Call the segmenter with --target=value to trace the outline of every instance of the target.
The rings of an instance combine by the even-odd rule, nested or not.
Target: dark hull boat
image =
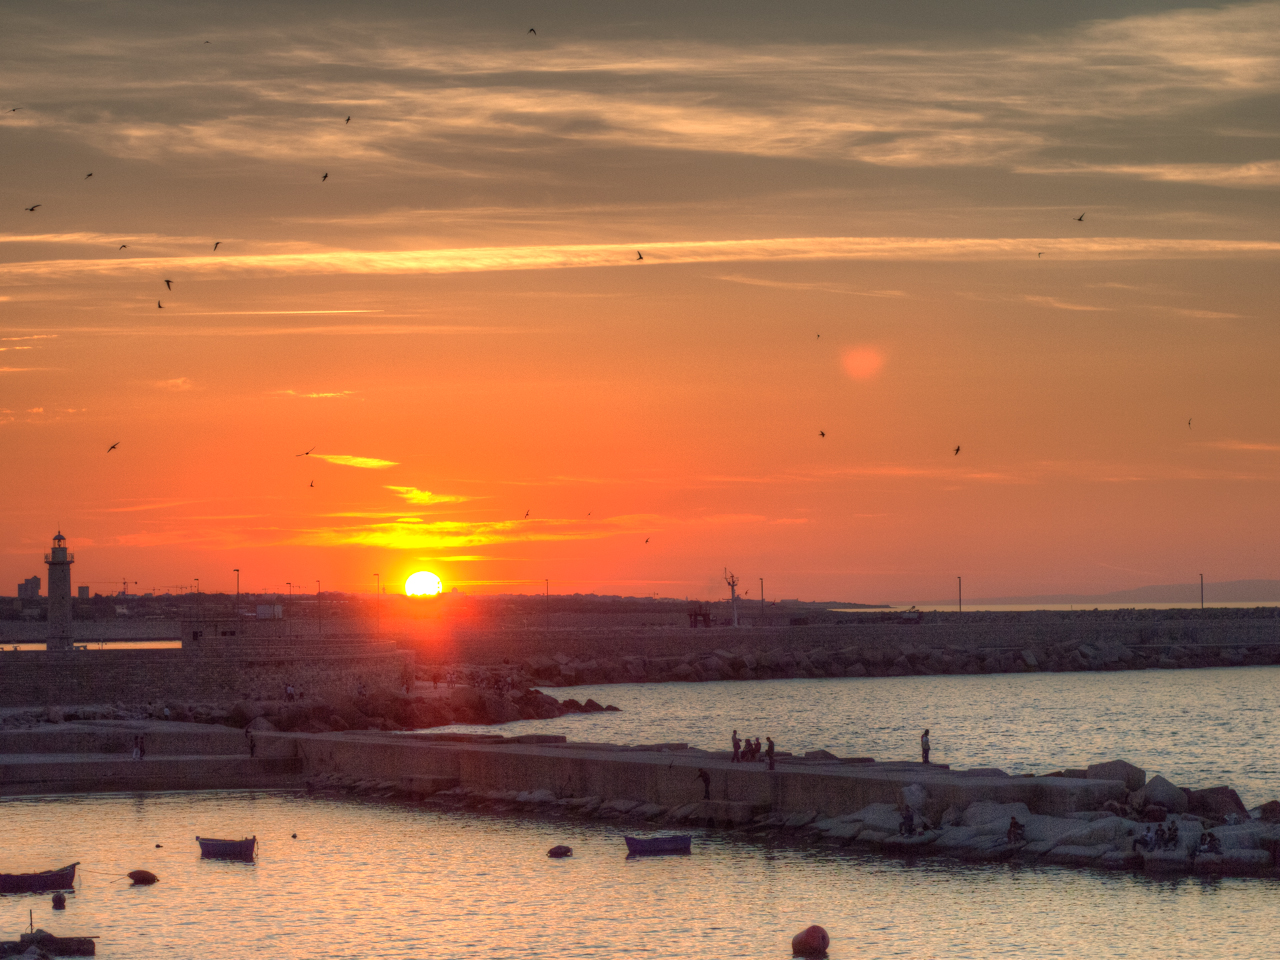
[[[79,861],[60,869],[28,874],[0,874],[0,893],[19,893],[42,892],[73,889],[76,868]]]
[[[256,836],[239,840],[231,840],[196,837],[201,849],[201,856],[205,858],[230,859],[250,861],[254,859],[256,844]]]
[[[637,838],[628,836],[624,838],[630,855],[636,856],[666,854],[689,854],[691,850],[691,835],[671,835],[649,838]]]

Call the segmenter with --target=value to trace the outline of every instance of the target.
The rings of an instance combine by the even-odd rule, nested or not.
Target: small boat
[[[205,858],[230,859],[251,861],[255,858],[256,836],[239,840],[204,838],[196,837],[201,849],[201,856]]]
[[[60,869],[28,874],[0,874],[0,893],[19,893],[42,892],[73,889],[76,868],[80,862],[76,862]]]
[[[687,854],[691,853],[691,835],[670,835],[648,838],[637,838],[629,836],[624,837],[630,855]]]

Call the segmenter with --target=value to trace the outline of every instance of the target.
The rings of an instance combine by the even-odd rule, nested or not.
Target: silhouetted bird
[[[163,308],[162,302],[158,300],[157,303],[157,308]]]
[[[91,171],[90,173],[86,174],[85,178],[86,180],[92,177],[93,173]]]
[[[219,242],[221,241],[215,242],[213,250],[216,251],[221,242]]]
[[[309,486],[313,488],[314,486],[314,481],[311,481]]]
[[[536,35],[536,29],[532,28],[531,27],[528,31],[529,34],[533,34]]]
[[[1074,219],[1078,221],[1083,221],[1084,217],[1085,217],[1085,213],[1082,213],[1079,217],[1075,218]]]
[[[957,457],[960,456],[960,448],[956,446],[956,452],[952,454],[953,457]]]
[[[350,120],[351,120],[351,116],[348,116],[345,121],[345,124],[349,124]]]
[[[1188,425],[1189,429],[1191,428],[1192,418],[1189,418],[1188,421]]]
[[[328,173],[327,172],[323,174],[322,178],[322,182],[326,181],[328,177]]]
[[[209,44],[212,42],[207,40],[203,42],[205,43],[203,44]]]
[[[637,251],[637,261],[643,260],[643,257],[640,251]]]
[[[28,212],[33,212],[39,207],[43,204],[36,204],[28,208],[23,208]]]
[[[527,510],[525,515],[524,516],[525,520],[529,517],[531,510],[532,509],[528,510]]]
[[[127,244],[123,244],[117,249],[122,250],[127,248]]]
[[[650,538],[646,538],[645,543],[646,544],[648,544],[650,542]]]
[[[317,447],[313,446],[313,447],[303,453],[295,455],[299,457],[309,455]]]
[[[23,108],[10,108],[12,109],[8,112],[16,112],[22,109]]]
[[[117,442],[112,444],[109,448],[107,452],[109,453],[113,451],[118,445],[119,442]]]
[[[1037,255],[1038,258],[1041,258],[1043,255],[1042,251],[1041,253],[1040,251]]]
[[[819,430],[820,438],[825,438],[825,431]]]
[[[171,290],[171,287],[172,281],[168,279],[164,280],[164,281],[166,285],[167,289]]]

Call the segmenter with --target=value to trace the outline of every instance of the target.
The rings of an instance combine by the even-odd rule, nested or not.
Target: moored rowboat
[[[691,835],[669,835],[649,838],[624,837],[630,855],[681,854],[687,854],[691,852]]]
[[[23,893],[73,889],[75,871],[79,861],[63,868],[36,873],[20,874],[0,874],[0,893]]]
[[[200,845],[202,857],[209,858],[247,860],[253,860],[256,846],[256,836],[239,840],[234,840],[203,838],[196,836],[197,841]]]

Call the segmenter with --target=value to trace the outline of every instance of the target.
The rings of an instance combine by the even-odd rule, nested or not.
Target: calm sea
[[[0,800],[0,871],[45,869],[79,859],[82,873],[65,912],[54,914],[47,895],[0,896],[0,939],[17,936],[29,920],[60,934],[99,934],[99,956],[108,960],[176,958],[519,958],[786,958],[792,933],[819,922],[833,935],[832,958],[1261,958],[1275,955],[1274,932],[1280,924],[1280,884],[1256,880],[1165,880],[1055,868],[958,865],[939,857],[909,861],[825,848],[808,849],[717,834],[697,835],[692,857],[626,860],[619,824],[547,818],[444,813],[408,803],[312,798],[270,793],[233,792]],[[510,727],[559,729],[581,738],[633,742],[679,739],[712,746],[736,724],[742,733],[769,732],[789,747],[910,757],[921,722],[934,728],[935,749],[960,764],[1042,769],[1119,754],[1184,782],[1244,782],[1247,802],[1274,795],[1275,773],[1264,757],[1274,712],[1272,668],[1190,672],[808,681],[586,688],[571,693],[616,702],[626,712]],[[260,856],[253,866],[200,860],[195,835],[260,837]],[[150,869],[162,878],[154,887],[133,887],[119,876],[132,869]],[[561,842],[575,847],[572,860],[550,861],[544,851]]]

